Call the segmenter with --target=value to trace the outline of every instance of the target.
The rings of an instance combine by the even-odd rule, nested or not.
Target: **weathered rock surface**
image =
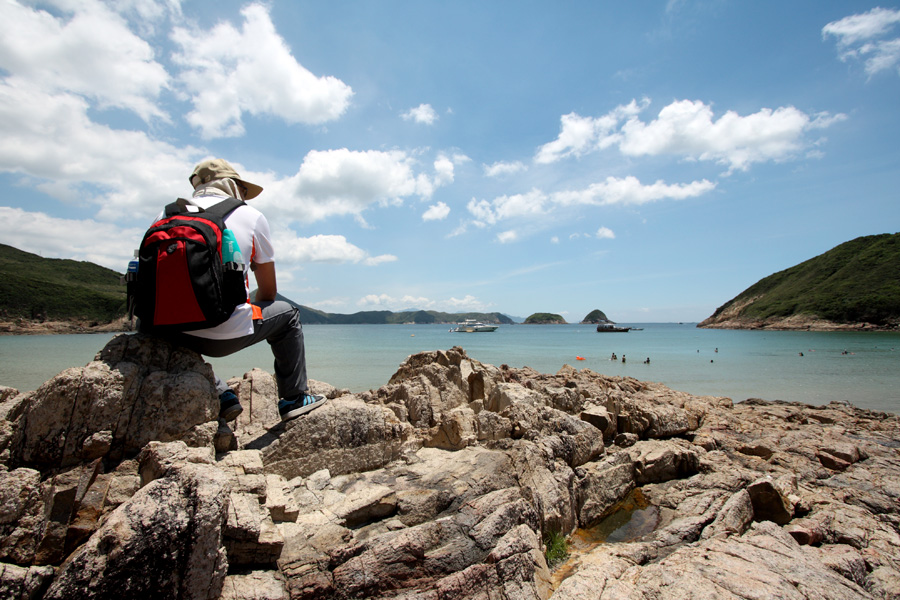
[[[31,394],[0,387],[0,595],[6,599],[146,597],[269,600],[379,598],[428,599],[575,599],[900,598],[900,418],[840,404],[820,406],[693,396],[655,384],[565,367],[555,374],[484,365],[457,348],[411,355],[384,387],[357,395],[312,380],[312,390],[332,398],[327,405],[284,425],[279,421],[273,377],[258,368],[229,382],[246,409],[235,424],[219,423],[211,370],[199,356],[140,334],[116,336],[87,367],[65,371]],[[638,493],[650,505],[644,529],[578,547],[568,562],[552,574],[543,553],[546,537],[621,519],[626,500]]]
[[[212,434],[206,424],[217,419],[218,407],[211,368],[196,353],[175,348],[160,340],[129,335],[121,335],[114,338],[98,355],[96,360],[82,368],[72,368],[62,372],[35,391],[7,401],[13,425],[0,440],[0,450],[10,465],[28,465],[43,471],[67,467],[105,456],[116,458],[137,452],[150,441],[194,440],[195,444],[205,444]]]

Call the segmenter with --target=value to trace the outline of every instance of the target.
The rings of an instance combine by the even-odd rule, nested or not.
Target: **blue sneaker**
[[[226,422],[235,420],[243,411],[243,409],[237,397],[233,391],[229,389],[219,395],[220,407],[219,418],[225,420]]]
[[[282,421],[286,421],[297,417],[307,413],[323,405],[327,402],[327,397],[320,395],[312,395],[308,393],[304,393],[292,400],[284,399],[279,401],[278,406]]]

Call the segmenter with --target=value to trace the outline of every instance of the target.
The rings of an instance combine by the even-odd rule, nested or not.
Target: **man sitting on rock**
[[[326,397],[309,393],[305,357],[304,338],[297,308],[287,302],[276,300],[276,271],[268,221],[260,211],[246,204],[237,208],[226,217],[225,224],[234,234],[243,257],[249,257],[249,265],[254,274],[257,285],[255,300],[237,306],[228,320],[217,326],[168,336],[171,341],[207,356],[220,357],[229,355],[264,340],[268,341],[274,356],[274,372],[279,394],[279,411],[283,421],[295,418],[326,403]],[[262,192],[262,187],[242,180],[229,163],[222,159],[201,161],[194,169],[189,180],[194,189],[190,203],[205,210],[229,197],[246,201],[256,197]],[[243,410],[234,392],[217,376],[216,380],[220,401],[219,418],[228,421],[236,419]],[[249,293],[249,277],[245,275],[245,285]]]

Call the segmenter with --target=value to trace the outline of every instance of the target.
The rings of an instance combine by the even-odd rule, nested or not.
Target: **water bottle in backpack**
[[[223,265],[226,271],[243,271],[245,267],[241,251],[233,232],[229,229],[225,229],[222,234],[222,257]]]

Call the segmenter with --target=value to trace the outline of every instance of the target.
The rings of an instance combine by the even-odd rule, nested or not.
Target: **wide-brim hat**
[[[199,163],[194,169],[189,179],[190,183],[195,189],[199,186],[218,179],[230,178],[245,188],[244,195],[244,201],[257,197],[263,190],[262,186],[243,180],[229,163],[223,159],[211,159]],[[195,180],[195,177],[199,178],[199,182]]]

